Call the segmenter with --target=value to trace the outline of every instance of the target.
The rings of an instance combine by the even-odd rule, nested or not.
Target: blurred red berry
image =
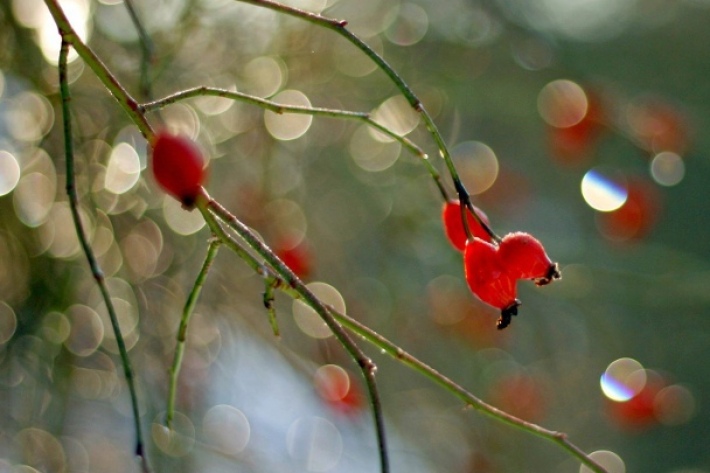
[[[314,383],[316,391],[319,395],[329,406],[342,413],[347,414],[352,414],[358,412],[364,405],[364,399],[362,394],[359,390],[357,384],[353,383],[350,374],[340,366],[332,364],[320,366],[316,372],[314,379]]]
[[[463,252],[466,244],[467,237],[462,220],[460,202],[457,200],[449,200],[443,204],[442,211],[442,219],[446,235],[453,246],[459,251]],[[466,213],[468,226],[473,236],[489,242],[492,240],[488,233],[468,210]],[[489,221],[485,213],[474,205],[474,210],[480,219],[487,225],[489,225]]]
[[[464,260],[465,278],[470,289],[479,299],[501,310],[501,317],[498,321],[497,328],[502,329],[509,325],[511,316],[517,314],[517,308],[520,303],[516,297],[516,279],[507,272],[501,260],[497,247],[476,237],[466,243],[464,254]]]
[[[303,241],[294,245],[287,240],[274,247],[275,254],[301,279],[308,277],[312,269],[312,254],[307,244]]]
[[[550,260],[541,243],[528,233],[516,232],[504,235],[499,247],[499,254],[506,271],[515,279],[531,279],[538,285],[547,285],[552,279],[561,277],[557,265]]]
[[[184,136],[173,135],[166,132],[158,132],[155,137],[152,144],[152,155],[151,166],[156,181],[164,191],[178,200],[186,207],[192,207],[204,182],[206,174],[204,167],[204,159],[196,144]]]
[[[659,192],[653,184],[645,180],[637,179],[630,181],[627,186],[627,198],[623,205],[614,211],[601,213],[597,215],[598,228],[603,235],[613,241],[624,241],[642,238],[649,232],[657,220],[661,209]]]
[[[582,161],[591,154],[603,130],[603,106],[597,94],[587,93],[587,109],[581,120],[569,126],[561,127],[549,126],[549,145],[552,156],[560,162],[565,164]]]
[[[658,376],[649,379],[643,389],[634,396],[628,400],[620,402],[610,401],[609,410],[612,419],[621,427],[631,429],[641,429],[651,427],[657,423],[657,419],[655,415],[655,400],[657,395],[665,385],[663,379]]]
[[[545,413],[546,407],[545,397],[542,389],[541,382],[532,376],[524,373],[515,372],[503,375],[494,382],[490,388],[490,396],[496,406],[516,417],[535,422],[542,420]]]
[[[690,138],[688,119],[680,110],[670,104],[658,99],[653,99],[629,108],[628,120],[635,137],[643,147],[654,154],[663,151],[671,151],[682,154],[686,151]]]

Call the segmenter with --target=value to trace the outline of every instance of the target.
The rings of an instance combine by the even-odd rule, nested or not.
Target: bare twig
[[[230,243],[227,235],[213,216],[217,217],[240,236],[286,283],[297,291],[301,300],[314,310],[318,314],[341,344],[356,363],[361,371],[367,386],[374,419],[381,469],[382,473],[390,472],[386,438],[381,404],[375,377],[376,367],[374,363],[356,344],[351,337],[335,319],[325,304],[301,281],[299,277],[272,252],[251,230],[217,202],[211,198],[203,189],[197,200],[197,206],[213,232],[227,244],[230,249],[234,249],[242,256],[248,253],[235,243]],[[263,272],[263,265],[257,263],[256,272]],[[250,255],[250,260],[255,261]]]
[[[178,379],[183,359],[187,335],[188,325],[198,299],[210,268],[217,254],[222,241],[217,238],[211,238],[209,242],[208,249],[202,266],[185,304],[176,337],[176,348],[172,365],[169,371],[170,377],[166,417],[166,425],[170,429],[174,414]]]
[[[124,4],[135,27],[139,36],[139,41],[141,46],[142,56],[141,61],[140,90],[142,98],[150,99],[152,95],[151,88],[150,67],[153,60],[154,50],[154,46],[149,34],[143,24],[135,6],[133,0],[123,0]]]
[[[66,189],[77,236],[90,267],[91,271],[105,303],[119,352],[131,400],[132,412],[135,426],[136,438],[135,454],[140,458],[143,472],[146,473],[150,471],[143,440],[138,403],[135,385],[134,374],[112,301],[106,284],[104,275],[88,241],[79,210],[79,200],[76,188],[73,143],[73,138],[69,105],[71,99],[67,75],[67,59],[69,48],[69,42],[62,40],[58,66],[64,130],[66,169]]]
[[[495,419],[527,432],[554,442],[596,473],[606,473],[605,469],[599,465],[568,439],[566,433],[550,430],[511,415],[485,402],[449,378],[404,350],[396,344],[366,326],[346,315],[326,306],[328,313],[340,324],[401,363],[428,378],[463,401],[467,405]],[[308,290],[298,278],[294,279],[264,265],[246,250],[216,222],[214,214],[218,216],[224,210],[214,201],[208,198],[207,204],[198,200],[198,206],[212,231],[219,238],[257,273],[265,278],[265,282],[294,298],[301,300],[310,306],[309,301],[304,298],[304,291]],[[258,240],[251,230],[232,216],[225,222],[242,237]],[[264,256],[258,248],[254,248],[260,256]],[[268,250],[262,242],[261,246]]]
[[[109,91],[139,129],[146,139],[150,141],[154,133],[144,114],[137,111],[137,103],[93,51],[81,39],[70,24],[57,0],[44,0],[57,26],[63,41],[71,45],[79,55]]]
[[[442,183],[440,174],[430,161],[425,151],[411,140],[396,133],[384,125],[374,120],[369,113],[314,107],[310,107],[284,104],[240,92],[204,86],[200,86],[180,91],[160,99],[138,105],[138,110],[147,112],[159,109],[186,99],[202,96],[212,96],[221,97],[254,105],[278,114],[289,113],[355,120],[360,121],[375,129],[400,143],[412,153],[421,159],[441,193],[446,197],[446,192]]]

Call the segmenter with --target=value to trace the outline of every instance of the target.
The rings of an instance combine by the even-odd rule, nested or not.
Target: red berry
[[[158,132],[153,140],[152,161],[152,170],[156,181],[164,191],[177,199],[186,207],[192,207],[199,193],[205,178],[204,159],[200,151],[194,142],[185,137],[170,134],[166,132]]]
[[[551,261],[540,242],[528,233],[516,232],[504,235],[499,247],[499,253],[501,261],[509,275],[515,279],[533,279],[538,286],[548,284],[554,278],[559,278],[560,276],[557,264]]]
[[[442,219],[446,235],[453,246],[458,250],[463,252],[466,244],[467,236],[462,222],[460,202],[457,200],[451,200],[444,203],[442,209]],[[488,233],[468,210],[466,213],[469,228],[474,237],[490,242],[491,238]],[[474,209],[479,218],[487,225],[489,225],[489,221],[485,213],[474,205]]]
[[[517,314],[517,308],[520,303],[516,298],[516,280],[507,271],[501,260],[497,247],[476,237],[466,243],[464,254],[464,261],[465,277],[471,291],[482,301],[501,310],[501,317],[498,321],[498,329],[505,328],[510,322],[510,317]]]

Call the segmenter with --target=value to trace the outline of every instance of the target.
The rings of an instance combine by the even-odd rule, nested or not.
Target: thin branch
[[[208,249],[202,266],[191,291],[185,303],[176,338],[177,343],[172,365],[169,371],[170,377],[166,417],[166,425],[170,429],[174,414],[178,380],[184,354],[187,336],[187,330],[189,322],[206,279],[210,268],[217,254],[222,241],[217,238],[211,238],[209,242]]]
[[[76,188],[74,159],[73,138],[69,105],[71,99],[67,75],[67,59],[69,48],[69,42],[62,40],[58,63],[65,147],[66,173],[66,190],[75,227],[76,233],[91,270],[93,276],[104,300],[118,348],[131,400],[132,411],[135,427],[136,442],[135,453],[141,460],[143,472],[149,472],[150,470],[144,447],[138,402],[135,385],[134,374],[110,294],[106,285],[104,275],[89,243],[79,210],[79,201]]]
[[[607,473],[605,469],[589,457],[578,447],[569,441],[565,433],[550,430],[511,415],[483,401],[449,378],[407,352],[391,341],[354,319],[327,306],[327,311],[339,324],[391,356],[392,358],[428,378],[463,401],[468,406],[504,423],[553,442],[562,448],[597,473]],[[303,296],[303,290],[307,290],[300,280],[285,278],[276,271],[264,265],[246,250],[230,235],[222,228],[210,211],[216,203],[209,201],[208,208],[198,202],[198,206],[212,231],[226,246],[237,254],[248,265],[265,279],[265,283],[287,294],[294,299],[298,299],[310,304]],[[249,229],[240,224],[241,230],[236,232],[243,238],[242,232],[251,233]],[[238,220],[227,224],[234,230]]]
[[[387,353],[396,360],[428,378],[460,399],[470,407],[506,424],[549,440],[557,444],[595,472],[600,473],[607,473],[605,469],[593,460],[574,444],[568,440],[567,434],[550,430],[535,424],[516,417],[485,402],[468,391],[455,382],[427,364],[421,361],[378,333],[354,319],[331,308],[331,312],[338,322],[346,328]]]
[[[235,0],[240,2],[255,5],[295,17],[335,32],[340,35],[351,43],[373,61],[392,81],[409,103],[412,108],[422,116],[425,126],[431,135],[438,148],[440,154],[443,158],[457,190],[464,189],[448,148],[433,119],[426,109],[421,101],[405,81],[387,61],[359,37],[347,29],[347,21],[334,19],[302,10],[297,8],[291,7],[269,0]]]
[[[153,61],[154,50],[154,46],[150,36],[145,28],[135,7],[133,0],[123,0],[124,4],[135,27],[138,33],[142,53],[140,73],[140,86],[141,96],[148,99],[152,96],[151,88],[150,67]]]
[[[309,107],[284,104],[240,92],[217,88],[202,86],[184,90],[154,101],[138,105],[139,111],[151,111],[159,109],[179,101],[199,96],[213,96],[226,98],[255,105],[278,114],[289,113],[345,119],[351,119],[361,121],[399,142],[413,154],[421,158],[442,195],[446,197],[446,191],[442,183],[440,174],[430,161],[428,156],[423,149],[407,138],[398,134],[372,119],[369,113],[314,107]]]
[[[326,324],[337,339],[356,363],[361,371],[365,380],[373,413],[380,461],[381,473],[389,473],[389,462],[381,403],[375,378],[376,366],[355,343],[352,338],[335,319],[326,305],[282,262],[251,230],[217,202],[210,198],[204,189],[199,195],[196,204],[211,229],[231,249],[235,249],[240,256],[249,254],[235,242],[230,242],[230,238],[215,219],[217,217],[242,238],[280,277],[284,281],[299,294],[299,298],[316,312]],[[263,275],[264,266],[249,255],[249,260],[257,264],[254,270]]]
[[[267,312],[274,336],[278,338],[280,337],[280,330],[278,325],[278,321],[276,315],[276,310],[274,306],[274,292],[275,286],[269,281],[265,279],[265,290],[263,294],[263,304]]]
[[[143,112],[154,111],[183,100],[201,96],[215,96],[251,104],[278,114],[288,113],[356,120],[363,122],[400,143],[417,157],[421,158],[442,194],[446,194],[438,171],[431,163],[428,156],[424,150],[409,139],[396,133],[384,125],[372,119],[369,113],[314,107],[310,107],[284,104],[240,92],[205,86],[201,86],[183,90],[160,99],[138,105],[138,111]]]
[[[57,26],[63,41],[70,44],[108,90],[136,125],[146,139],[150,141],[155,133],[143,114],[137,110],[137,103],[93,51],[81,39],[72,27],[57,0],[44,0]]]

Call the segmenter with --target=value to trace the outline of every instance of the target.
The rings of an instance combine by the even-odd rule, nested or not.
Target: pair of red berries
[[[517,280],[522,279],[532,280],[539,286],[545,285],[560,277],[558,265],[550,260],[541,243],[528,233],[518,232],[507,234],[498,242],[494,240],[485,228],[467,210],[466,214],[468,226],[473,238],[469,240],[463,225],[460,203],[456,201],[446,201],[442,210],[442,217],[447,237],[455,248],[464,253],[464,262],[465,278],[470,289],[480,300],[501,310],[501,316],[497,322],[497,328],[502,329],[509,325],[512,316],[516,315],[520,302],[517,298]],[[473,208],[481,221],[488,225],[487,216],[479,208]]]

